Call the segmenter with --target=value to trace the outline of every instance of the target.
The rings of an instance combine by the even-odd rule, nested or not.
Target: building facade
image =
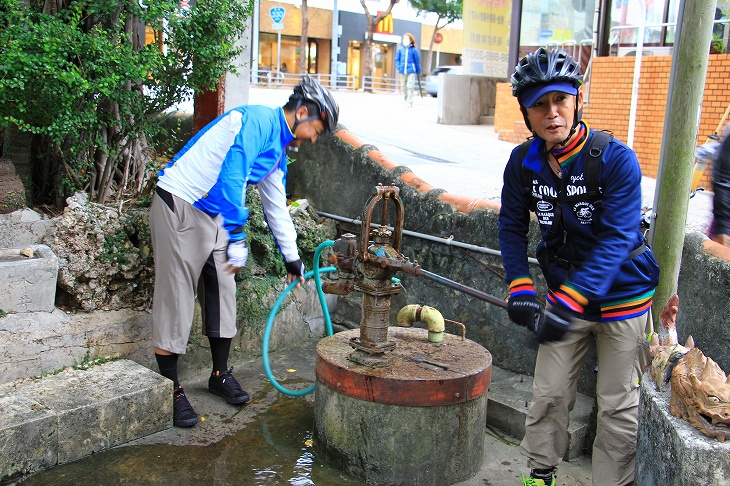
[[[350,75],[354,80],[356,89],[362,87],[363,63],[360,54],[362,44],[366,41],[367,19],[363,7],[336,10],[317,7],[321,2],[309,0],[307,10],[309,22],[306,50],[306,64],[304,72],[311,74],[328,74]],[[259,76],[272,72],[302,73],[300,58],[302,21],[301,2],[292,3],[267,0],[259,0],[257,15],[258,32],[254,29],[257,43],[252,50],[252,68],[257,68]],[[378,78],[398,78],[395,66],[395,55],[404,33],[409,32],[415,37],[420,51],[423,71],[427,70],[429,51],[434,25],[421,22],[407,3],[403,2],[395,5],[391,14],[380,22],[373,37],[374,76]],[[434,51],[431,55],[431,66],[460,64],[463,34],[461,29],[448,26],[439,30],[442,41],[434,46]],[[333,20],[335,16],[338,27],[337,47],[339,51],[332,66],[332,53]],[[272,9],[284,9],[284,20],[277,26],[272,17]],[[387,9],[389,1],[373,2],[373,7]],[[371,14],[376,14],[382,10],[371,10]]]

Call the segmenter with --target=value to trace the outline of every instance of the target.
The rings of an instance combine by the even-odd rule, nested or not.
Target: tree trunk
[[[367,21],[367,32],[366,39],[362,46],[360,53],[360,61],[363,68],[363,77],[372,77],[374,73],[374,60],[372,54],[372,49],[373,35],[377,25],[381,20],[389,15],[394,5],[401,0],[390,0],[390,5],[386,11],[374,16],[371,15],[367,6],[364,0],[359,0],[365,12]],[[372,92],[372,87],[364,91]]]
[[[307,0],[301,0],[302,3],[301,8],[302,24],[301,22],[300,57],[300,62],[299,71],[302,75],[308,72],[308,19]]]
[[[367,37],[361,48],[360,55],[361,64],[363,67],[362,71],[363,79],[367,77],[372,77],[374,72],[374,62],[372,54],[372,38],[375,26],[369,20],[367,30]],[[372,84],[366,91],[368,92],[372,92]]]
[[[432,66],[433,51],[433,47],[435,42],[435,37],[438,31],[443,28],[447,24],[439,27],[439,23],[441,19],[440,14],[436,22],[434,30],[431,37],[428,54],[428,61],[426,65],[426,73],[429,74],[435,66]],[[436,66],[440,65],[437,58],[436,62]]]

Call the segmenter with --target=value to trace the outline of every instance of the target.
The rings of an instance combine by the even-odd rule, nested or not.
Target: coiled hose
[[[280,307],[289,292],[297,286],[300,280],[295,280],[288,285],[281,294],[273,306],[268,318],[263,337],[262,348],[262,357],[265,374],[274,387],[280,392],[293,397],[303,396],[313,392],[315,388],[315,383],[306,389],[298,391],[289,390],[278,383],[274,377],[270,367],[268,350],[273,324]],[[333,240],[327,240],[320,244],[317,248],[314,255],[313,270],[305,273],[304,278],[306,279],[314,276],[315,284],[324,318],[326,331],[327,336],[331,336],[334,332],[328,308],[325,299],[320,276],[321,273],[328,273],[336,271],[336,267],[328,267],[320,269],[319,264],[321,252],[326,248],[334,244]]]

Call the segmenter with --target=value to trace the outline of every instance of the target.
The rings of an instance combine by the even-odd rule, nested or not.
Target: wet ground
[[[364,482],[340,473],[336,466],[323,462],[314,442],[314,393],[301,397],[289,397],[276,390],[265,377],[261,358],[233,361],[235,374],[253,398],[243,407],[233,407],[207,391],[207,371],[182,381],[191,402],[202,420],[195,427],[188,429],[174,427],[113,449],[98,453],[76,462],[65,464],[12,483],[24,486],[49,485],[57,486],[154,485],[209,485],[224,486],[228,485],[365,486]],[[486,428],[485,433],[485,457],[481,470],[472,478],[454,486],[509,486],[519,484],[519,473],[525,471],[525,459],[521,456],[515,439]],[[311,339],[300,346],[270,355],[272,373],[280,385],[292,391],[308,388],[314,380],[315,349],[318,339]],[[564,463],[559,470],[560,485],[567,486],[585,486],[590,484],[590,460],[582,457],[570,463]]]
[[[255,417],[253,422],[234,434],[207,446],[155,444],[123,447],[95,454],[86,459],[54,468],[23,481],[23,485],[42,485],[75,486],[82,483],[88,485],[161,485],[174,484],[178,486],[197,485],[288,485],[357,486],[366,484],[344,476],[317,458],[312,439],[313,412],[311,404],[305,399],[280,396],[268,411]]]

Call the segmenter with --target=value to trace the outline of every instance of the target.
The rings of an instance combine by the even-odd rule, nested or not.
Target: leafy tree
[[[159,116],[175,104],[190,98],[195,90],[213,89],[227,71],[235,72],[233,60],[241,50],[234,44],[243,33],[246,20],[252,13],[252,0],[198,0],[197,5],[181,11],[179,0],[0,0],[0,130],[11,127],[33,134],[34,194],[38,202],[50,202],[60,207],[65,197],[77,190],[87,191],[93,201],[102,202],[140,194],[149,186],[154,153],[147,141],[163,130]],[[145,28],[153,34],[154,42],[145,45]]]
[[[425,15],[429,13],[433,13],[437,14],[437,21],[431,39],[426,72],[431,72],[432,66],[431,66],[436,33],[446,26],[462,18],[463,10],[463,0],[409,0],[412,7],[418,11],[418,15]]]
[[[394,5],[401,0],[389,0],[389,5],[386,11],[380,13],[372,16],[366,4],[366,0],[359,0],[365,12],[367,23],[367,34],[365,42],[362,45],[361,54],[361,61],[363,65],[363,76],[373,76],[374,72],[374,61],[372,53],[372,42],[374,33],[378,23],[383,19],[389,15]]]

